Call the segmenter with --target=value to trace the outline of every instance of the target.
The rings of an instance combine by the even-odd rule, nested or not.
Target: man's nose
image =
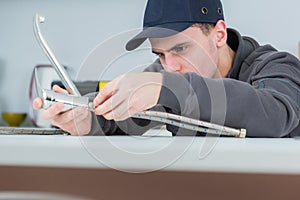
[[[168,71],[172,72],[176,72],[180,71],[180,64],[179,64],[177,56],[172,53],[166,53],[165,56],[165,69]]]

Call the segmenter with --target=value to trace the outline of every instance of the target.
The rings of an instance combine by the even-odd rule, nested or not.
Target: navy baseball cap
[[[130,51],[135,49],[139,46],[148,38],[159,38],[171,36],[183,31],[192,25],[196,23],[215,23],[220,20],[224,20],[223,8],[220,0],[148,0],[144,16],[143,31],[130,40],[126,45],[126,50]]]

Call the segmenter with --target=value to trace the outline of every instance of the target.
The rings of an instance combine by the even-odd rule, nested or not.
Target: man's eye
[[[180,53],[186,50],[187,48],[187,46],[179,46],[175,48],[174,51],[176,53]]]
[[[164,54],[162,53],[157,53],[157,56],[160,58],[164,56]]]

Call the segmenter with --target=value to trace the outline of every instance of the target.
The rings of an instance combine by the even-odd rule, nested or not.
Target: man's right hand
[[[62,112],[64,108],[64,104],[60,102],[59,102],[52,105],[48,108],[44,110],[43,111],[41,115],[42,119],[51,121],[52,125],[56,126],[69,133],[73,135],[85,135],[89,133],[91,129],[91,123],[92,119],[91,112],[86,109],[87,108],[81,107],[76,107],[70,110],[63,112]],[[43,105],[43,99],[41,98],[36,98],[33,102],[33,108],[37,110],[38,110],[42,109]],[[69,93],[65,90],[56,85],[54,86],[53,87],[53,91],[59,93],[67,94]]]

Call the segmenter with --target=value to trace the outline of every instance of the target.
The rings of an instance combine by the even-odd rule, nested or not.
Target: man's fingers
[[[119,78],[116,78],[116,79],[108,83],[103,87],[95,98],[93,102],[96,107],[100,105],[112,96],[118,91],[117,87],[116,87],[119,82]]]
[[[35,98],[33,102],[33,107],[35,110],[39,110],[42,109],[43,105],[43,99],[39,97],[37,98]]]
[[[57,85],[54,85],[52,88],[54,92],[64,94],[69,94],[68,91],[62,88]]]
[[[128,101],[122,101],[115,107],[111,110],[102,114],[104,118],[105,118],[108,120],[122,121],[127,119],[133,115],[138,111],[135,106],[131,105],[128,104]]]
[[[42,112],[41,117],[45,120],[50,120],[62,112],[64,108],[64,104],[62,102],[58,102],[52,105],[44,111]]]
[[[33,100],[33,104],[32,104],[34,109],[37,110],[39,110],[43,108],[44,100],[40,97],[38,97]],[[68,92],[60,87],[56,85],[53,86],[53,91],[57,93],[68,94]]]
[[[89,111],[86,108],[82,107],[76,107],[72,109],[54,117],[52,120],[53,125],[59,126],[68,123],[70,121],[79,121],[87,117]]]
[[[89,111],[82,107],[77,107],[67,112],[57,116],[56,118],[52,120],[52,124],[55,126],[59,127],[64,130],[72,134],[73,135],[83,135],[87,134],[90,130],[91,126],[91,114]]]
[[[115,109],[121,104],[122,104],[124,100],[123,100],[122,96],[120,96],[117,94],[114,95],[95,108],[95,114],[98,115],[102,115],[106,113],[110,112]]]
[[[71,133],[73,135],[85,135],[89,133],[91,128],[91,112],[89,111],[85,108],[81,107],[77,107],[67,111],[64,111],[64,107],[65,107],[64,103],[60,102],[56,102],[49,107],[44,110],[41,114],[42,119],[46,120],[50,120],[54,126],[56,126],[67,132]],[[44,101],[41,97],[34,99],[33,104],[33,108],[37,110],[38,110],[44,107],[43,106]],[[53,86],[53,91],[56,93],[65,94],[69,94],[69,92],[56,85]]]

